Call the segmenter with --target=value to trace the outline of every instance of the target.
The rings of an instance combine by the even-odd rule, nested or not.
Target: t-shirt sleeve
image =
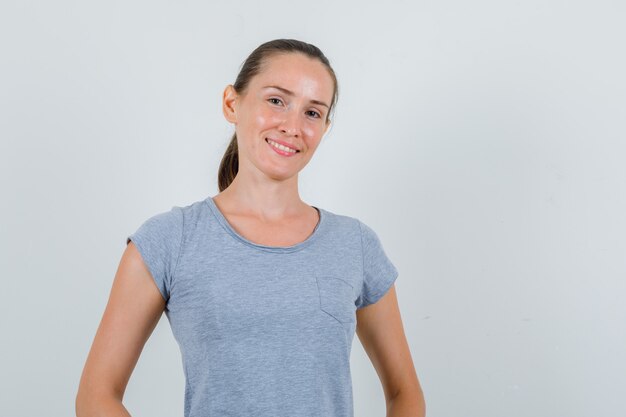
[[[143,222],[138,229],[127,237],[126,244],[133,241],[164,299],[168,301],[173,281],[173,277],[180,253],[183,230],[183,213],[180,207],[174,206],[171,210],[154,215]]]
[[[365,307],[378,301],[391,287],[397,278],[398,272],[395,266],[387,256],[381,243],[376,233],[367,225],[359,221],[361,233],[363,264],[363,281],[360,294],[356,301],[357,309]]]

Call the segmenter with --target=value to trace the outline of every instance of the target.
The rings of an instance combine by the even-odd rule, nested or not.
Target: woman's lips
[[[294,149],[290,146],[274,139],[270,138],[265,138],[266,143],[277,153],[282,156],[293,156],[299,152],[299,149],[294,152],[290,152],[279,149],[271,144],[268,140],[269,139],[284,146]]]

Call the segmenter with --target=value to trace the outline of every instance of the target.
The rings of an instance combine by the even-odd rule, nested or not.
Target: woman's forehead
[[[327,69],[319,60],[307,57],[301,54],[280,54],[282,55],[270,58],[264,67],[257,75],[253,81],[257,89],[266,89],[273,86],[282,88],[288,90],[297,94],[304,91],[309,92],[317,91],[317,95],[328,95],[328,97],[317,97],[321,100],[325,99],[329,101],[333,93],[333,81]]]

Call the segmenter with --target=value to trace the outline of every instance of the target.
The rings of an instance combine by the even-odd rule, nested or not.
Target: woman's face
[[[239,161],[239,170],[250,168],[257,170],[274,179],[281,180],[294,176],[308,163],[330,124],[327,120],[328,112],[333,94],[333,81],[326,67],[319,61],[299,53],[288,53],[275,55],[266,60],[264,69],[251,79],[247,89],[243,95],[237,95],[231,84],[224,90],[223,105],[224,114],[228,121],[235,124],[238,143]],[[291,149],[275,148],[279,143]]]

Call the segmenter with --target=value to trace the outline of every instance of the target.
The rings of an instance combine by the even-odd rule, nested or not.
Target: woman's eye
[[[313,116],[317,118],[321,117],[319,113],[315,111],[309,111],[309,113],[313,115]]]
[[[267,100],[271,102],[274,104],[278,104],[282,101],[280,99],[276,98],[271,98]]]

